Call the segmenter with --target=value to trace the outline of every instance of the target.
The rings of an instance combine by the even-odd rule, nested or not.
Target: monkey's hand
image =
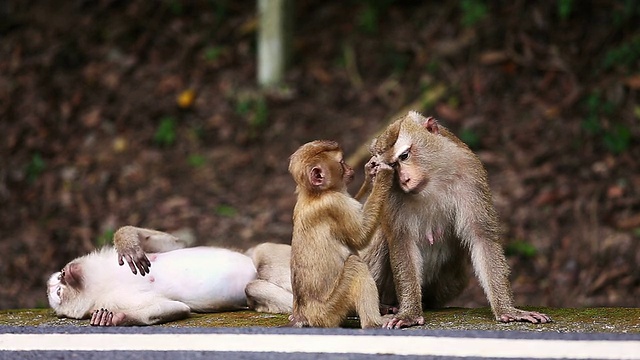
[[[150,272],[151,263],[143,250],[140,246],[131,246],[123,249],[117,248],[118,256],[118,262],[120,266],[124,265],[124,261],[126,260],[133,274],[137,274],[136,267],[142,276],[144,276]]]
[[[412,316],[386,315],[383,318],[383,323],[382,328],[391,329],[398,329],[418,325],[424,325],[425,321],[423,316],[411,317]]]
[[[365,173],[365,182],[370,182],[375,176],[377,174],[379,165],[382,164],[382,163],[377,155],[375,155],[371,157],[371,158],[365,165],[364,169]]]
[[[107,309],[102,308],[102,309],[95,310],[92,314],[90,321],[90,326],[117,326],[123,322],[125,318],[125,313],[115,313],[115,314]]]
[[[497,315],[497,320],[505,323],[518,321],[525,322],[530,322],[535,324],[540,323],[547,323],[552,322],[551,318],[545,314],[533,311],[526,311],[514,308],[504,312],[498,316]]]
[[[384,171],[393,172],[394,170],[391,166],[385,163],[381,162],[379,162],[376,167],[375,169],[376,175],[379,173]]]

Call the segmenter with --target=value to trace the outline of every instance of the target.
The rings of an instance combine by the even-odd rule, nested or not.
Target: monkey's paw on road
[[[423,316],[419,316],[413,317],[407,316],[387,315],[383,317],[384,322],[383,323],[382,328],[391,329],[398,329],[418,325],[424,325],[425,321]]]
[[[125,315],[121,313],[115,313],[115,314],[107,309],[98,309],[92,313],[90,321],[90,325],[95,326],[116,326],[123,322]]]
[[[552,321],[548,315],[541,313],[533,311],[525,311],[517,309],[514,309],[506,313],[501,314],[497,319],[498,320],[505,323],[517,321],[524,322],[530,322],[535,324],[542,323],[548,323]]]

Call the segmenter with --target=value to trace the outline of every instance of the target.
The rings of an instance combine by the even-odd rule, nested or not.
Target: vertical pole
[[[282,82],[288,61],[291,34],[292,14],[292,0],[258,0],[258,15],[259,19],[258,36],[258,84],[263,87],[277,86]]]

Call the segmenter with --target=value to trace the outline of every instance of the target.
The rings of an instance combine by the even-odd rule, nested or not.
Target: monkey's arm
[[[130,226],[123,226],[117,230],[114,236],[114,245],[118,254],[118,263],[123,266],[125,259],[134,275],[137,274],[137,268],[143,276],[148,273],[151,263],[145,254],[148,252],[163,252],[183,248],[187,245],[182,240],[170,234],[154,230]]]
[[[377,169],[377,167],[380,162],[377,156],[372,156],[372,158],[366,163],[364,168],[365,172],[365,178],[362,185],[357,193],[354,198],[360,202],[368,195],[371,190],[372,180],[375,176]]]
[[[352,246],[359,250],[367,246],[377,227],[383,204],[388,197],[392,182],[394,171],[389,165],[382,163],[376,163],[375,168],[376,174],[374,178],[373,187],[370,195],[364,205],[363,210],[362,224],[358,236],[354,237]]]
[[[509,275],[509,269],[507,261],[504,255],[502,246],[495,237],[478,234],[475,239],[471,242],[471,258],[478,277],[490,303],[493,312],[497,320],[503,322],[508,322],[521,321],[534,323],[547,323],[552,321],[550,317],[546,314],[533,311],[520,310],[514,306],[514,301],[512,292],[508,277]]]

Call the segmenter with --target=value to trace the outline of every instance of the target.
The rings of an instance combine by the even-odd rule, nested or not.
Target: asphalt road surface
[[[457,358],[476,359],[496,358],[525,359],[640,359],[640,334],[562,333],[503,331],[499,332],[485,331],[383,330],[326,329],[255,328],[187,328],[139,327],[98,328],[94,327],[26,327],[0,326],[0,359],[181,359],[222,358],[230,360],[239,359],[401,359],[453,359]]]

